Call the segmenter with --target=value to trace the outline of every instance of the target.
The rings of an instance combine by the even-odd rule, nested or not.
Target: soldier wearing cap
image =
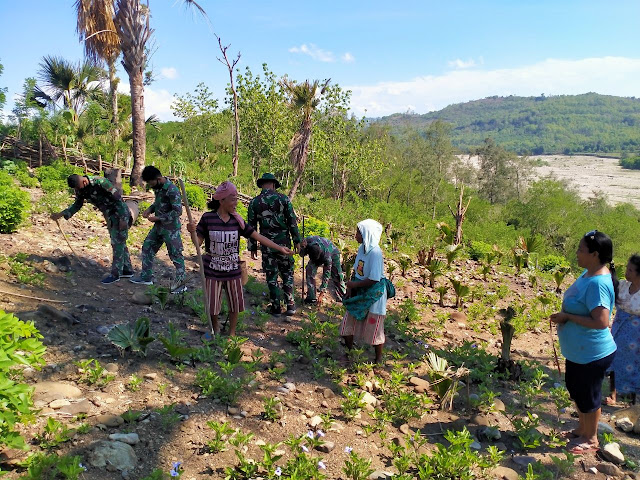
[[[293,242],[295,251],[299,251],[300,239],[295,212],[289,198],[285,195],[276,191],[281,185],[272,173],[265,173],[257,181],[257,186],[262,189],[261,193],[252,199],[248,208],[248,222],[253,228],[258,229],[262,235],[279,245],[290,248]],[[294,263],[293,258],[261,244],[262,264],[268,285],[271,303],[270,313],[275,316],[282,314],[280,290],[278,283],[278,274],[282,279],[282,290],[286,307],[286,315],[291,317],[296,311],[293,293]],[[257,259],[257,241],[248,238],[248,249],[251,253],[252,259]]]

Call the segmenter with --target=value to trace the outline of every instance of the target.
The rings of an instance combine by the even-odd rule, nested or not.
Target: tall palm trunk
[[[111,122],[114,126],[115,129],[118,122],[118,105],[117,88],[118,80],[116,74],[115,59],[114,59],[108,63],[109,74],[110,90],[110,95],[112,114],[112,118]]]
[[[290,154],[290,160],[296,171],[296,175],[289,194],[290,199],[293,200],[298,189],[305,169],[308,153],[308,147],[310,142],[312,121],[310,116],[303,120],[303,122],[300,128],[292,140],[292,146]]]
[[[137,186],[142,185],[141,173],[145,165],[146,147],[146,131],[144,105],[144,96],[143,73],[141,69],[129,75],[130,85],[132,110],[133,150],[134,160],[131,175],[131,186]]]

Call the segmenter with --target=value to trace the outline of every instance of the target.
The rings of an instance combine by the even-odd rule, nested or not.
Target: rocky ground
[[[224,468],[238,463],[232,446],[226,444],[225,451],[213,453],[207,445],[215,436],[207,421],[224,422],[253,436],[242,449],[248,457],[262,458],[261,445],[283,442],[289,435],[300,436],[323,429],[325,443],[314,453],[323,463],[328,478],[346,478],[342,470],[350,448],[372,461],[375,478],[388,478],[397,470],[389,443],[406,444],[406,435],[421,434],[427,443],[420,449],[429,453],[439,441],[445,444],[444,430],[467,428],[474,436],[473,447],[485,453],[492,444],[505,452],[500,468],[488,475],[511,480],[525,475],[528,464],[539,460],[558,476],[594,479],[635,474],[626,467],[605,461],[602,453],[576,458],[572,472],[555,472],[550,456],[563,457],[561,448],[551,448],[546,444],[525,451],[519,448],[509,419],[531,409],[540,420],[539,433],[570,429],[576,422],[570,407],[556,419],[556,409],[547,396],[541,395],[538,407],[526,409],[521,400],[521,383],[496,379],[496,397],[489,408],[473,407],[467,402],[482,398],[477,383],[462,375],[463,386],[449,411],[439,408],[420,349],[450,351],[466,342],[497,357],[501,344],[499,331],[473,323],[467,316],[468,308],[454,309],[452,296],[447,294],[444,308],[437,305],[437,294],[423,283],[415,266],[404,276],[393,274],[399,295],[390,302],[390,317],[400,318],[397,312],[409,297],[418,307],[419,321],[414,325],[416,338],[393,325],[389,326],[386,363],[381,369],[344,363],[342,346],[327,343],[325,358],[333,370],[318,368],[286,338],[316,317],[337,326],[341,307],[330,303],[319,310],[301,307],[293,318],[264,316],[266,288],[258,264],[247,257],[252,282],[247,294],[248,312],[243,318],[240,334],[248,339],[241,346],[244,362],[257,358],[255,376],[232,406],[205,395],[195,382],[203,362],[174,362],[160,341],[151,342],[146,357],[120,351],[104,336],[113,326],[145,316],[150,319],[152,335],[167,335],[170,322],[177,327],[190,347],[201,346],[206,327],[190,308],[173,303],[162,309],[146,295],[146,288],[123,281],[104,287],[99,281],[108,271],[110,251],[106,230],[97,216],[75,218],[63,224],[84,266],[71,254],[54,222],[40,214],[16,234],[0,236],[0,250],[5,257],[0,266],[0,309],[34,321],[47,344],[46,364],[42,370],[24,369],[24,380],[35,387],[34,402],[40,410],[34,423],[20,428],[35,452],[44,447],[36,438],[51,418],[78,430],[49,451],[82,456],[87,471],[81,477],[95,479],[142,478],[159,468],[168,473],[173,462],[182,462],[184,479],[225,478]],[[376,431],[376,415],[387,384],[402,370],[403,390],[418,393],[433,402],[420,416],[405,423],[389,422]],[[509,294],[499,302],[501,306],[535,297],[540,292],[507,267],[496,267],[485,282],[475,262],[465,260],[457,263],[454,273],[487,293],[499,282],[508,286]],[[515,338],[512,348],[515,360],[524,363],[537,362],[547,375],[544,391],[555,384],[552,339],[545,323]],[[602,427],[612,433],[627,460],[637,460],[640,450],[634,428],[639,412],[625,412],[627,433],[615,428],[614,410],[606,406]],[[11,273],[7,257],[25,253],[29,264],[44,278],[40,285],[24,284]],[[344,415],[342,388],[347,386],[366,391],[366,407],[351,420]],[[114,380],[89,384],[78,363],[95,358]],[[27,453],[7,450],[0,459],[10,471],[6,478],[19,478],[23,471],[17,464]],[[199,281],[193,247],[185,241],[190,291],[196,291]],[[149,225],[133,227],[131,251],[135,268],[139,268],[139,248]],[[158,255],[157,282],[168,285],[172,269],[165,250]],[[265,418],[265,399],[276,399],[272,419]],[[279,444],[282,465],[292,456],[291,449]]]

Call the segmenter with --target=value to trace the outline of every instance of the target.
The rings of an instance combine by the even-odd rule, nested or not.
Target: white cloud
[[[304,54],[310,56],[312,59],[323,62],[335,62],[335,57],[333,52],[324,50],[318,47],[314,44],[303,44],[299,47],[293,47],[289,48],[289,52],[294,53]]]
[[[427,75],[404,81],[383,82],[373,85],[346,86],[352,91],[352,109],[355,114],[375,117],[406,111],[410,108],[420,113],[438,110],[450,104],[478,99],[496,95],[500,96],[517,95],[522,96],[572,94],[595,92],[602,94],[626,96],[640,96],[640,86],[636,80],[640,75],[640,58],[609,57],[574,60],[549,59],[535,64],[515,68],[490,70],[456,70],[440,75]]]
[[[178,119],[172,115],[173,113],[170,107],[174,100],[174,95],[165,89],[161,89],[157,90],[151,87],[145,86],[144,91],[145,119],[154,114],[162,121],[174,121]],[[128,95],[130,94],[130,88],[128,82],[120,82],[118,85],[118,91]]]
[[[345,52],[341,57],[341,60],[346,63],[350,63],[355,61],[355,57],[350,53],[349,52]]]
[[[165,67],[161,68],[161,76],[167,79],[176,79],[178,76],[178,72],[176,68],[172,67]]]
[[[460,59],[456,59],[451,61],[447,62],[450,68],[461,69],[471,68],[476,66],[476,64],[475,60],[471,59],[464,61]]]

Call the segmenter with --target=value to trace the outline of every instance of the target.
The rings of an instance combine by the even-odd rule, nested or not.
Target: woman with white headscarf
[[[373,301],[361,317],[357,319],[348,306],[341,325],[340,334],[345,340],[346,347],[350,350],[353,346],[354,339],[375,346],[375,363],[382,363],[383,346],[385,342],[384,321],[386,315],[387,289],[384,274],[384,259],[379,243],[383,228],[376,220],[368,219],[358,223],[355,238],[360,244],[355,261],[352,279],[346,284],[347,290],[345,304],[355,297],[360,297],[373,290],[378,291],[374,297],[378,299]]]

